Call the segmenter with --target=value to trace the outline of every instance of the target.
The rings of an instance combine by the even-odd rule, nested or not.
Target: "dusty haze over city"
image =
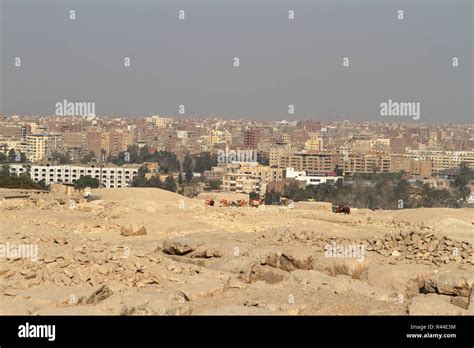
[[[474,161],[472,1],[245,1],[102,1],[0,0],[0,315],[474,315]]]

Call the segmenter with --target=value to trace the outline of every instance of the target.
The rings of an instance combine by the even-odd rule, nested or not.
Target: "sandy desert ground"
[[[474,282],[474,209],[405,209],[394,211],[376,211],[353,209],[350,215],[332,214],[330,204],[296,202],[293,209],[283,206],[239,207],[205,207],[203,199],[192,199],[158,189],[127,188],[93,190],[100,200],[78,203],[50,194],[28,199],[11,199],[0,201],[0,241],[5,255],[0,259],[0,314],[63,315],[85,314],[98,315],[372,315],[472,315],[474,311],[474,295],[471,290]],[[22,245],[37,245],[37,257],[17,255],[11,250]]]

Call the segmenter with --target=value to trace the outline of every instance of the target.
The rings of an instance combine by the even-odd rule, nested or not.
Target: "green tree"
[[[90,151],[89,154],[88,154],[84,156],[83,157],[80,161],[83,165],[84,164],[91,162],[95,157],[95,153],[92,151]]]
[[[87,187],[94,188],[98,188],[100,183],[99,184],[99,180],[96,178],[92,178],[92,177],[88,175],[77,179],[74,183],[74,187],[78,189],[82,189]]]
[[[468,186],[469,182],[474,179],[474,171],[469,168],[466,163],[461,163],[458,174],[454,178],[452,182],[453,187],[455,190],[455,195],[456,199],[464,202],[470,194],[470,190]]]
[[[2,170],[0,173],[0,187],[5,188],[9,188],[32,189],[40,189],[42,188],[27,175],[20,175],[18,176],[14,175],[10,175],[9,168],[9,164],[2,165]]]
[[[217,179],[215,180],[208,180],[209,185],[212,191],[213,190],[217,190],[221,188],[222,182],[221,180]]]
[[[194,172],[203,173],[207,170],[211,170],[213,166],[217,166],[217,157],[216,155],[212,155],[208,152],[203,152],[193,156],[194,167],[193,170]]]
[[[40,189],[45,190],[49,190],[49,185],[46,185],[45,179],[43,179],[39,181],[38,180],[37,184]]]
[[[272,191],[266,193],[265,196],[265,203],[266,205],[270,205],[276,203],[280,201],[280,194],[277,192],[273,190],[270,190]]]
[[[68,164],[72,163],[72,162],[68,153],[63,154],[55,151],[55,152],[52,153],[52,157],[53,161],[57,161],[60,164]]]
[[[255,199],[259,199],[260,198],[259,194],[253,191],[254,192],[250,192],[249,195],[249,199],[251,200]]]
[[[176,182],[172,175],[170,175],[166,177],[163,187],[163,189],[173,192],[175,192],[177,191],[177,187]]]
[[[134,178],[132,182],[132,186],[135,187],[146,187],[147,183],[145,178],[145,174],[149,171],[148,170],[146,166],[142,166],[138,169],[138,173],[137,174]]]
[[[183,169],[185,173],[185,180],[187,183],[191,182],[191,180],[193,177],[193,171],[194,167],[193,165],[193,161],[192,157],[188,154],[186,154],[183,161]]]
[[[161,188],[163,187],[163,184],[160,179],[158,175],[153,175],[151,178],[146,181],[146,187],[150,187]]]

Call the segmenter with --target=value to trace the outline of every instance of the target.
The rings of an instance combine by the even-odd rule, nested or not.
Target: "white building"
[[[469,206],[470,206],[474,207],[474,193],[471,193],[467,200],[468,207]]]
[[[343,180],[343,176],[327,175],[323,174],[325,173],[319,174],[309,174],[305,171],[297,171],[292,168],[286,168],[286,178],[292,178],[299,181],[305,181],[307,185],[318,185],[323,183],[334,184],[339,180]]]
[[[8,155],[10,151],[12,149],[16,152],[26,153],[27,145],[26,141],[12,140],[0,140],[0,152],[6,155]]]
[[[171,126],[173,122],[173,118],[169,118],[161,117],[158,115],[153,115],[153,116],[145,118],[146,122],[151,123],[152,123],[158,127],[160,128],[164,128],[171,127]]]
[[[72,165],[47,165],[43,166],[37,165],[31,165],[30,176],[36,183],[44,179],[46,185],[53,183],[73,183],[78,179],[85,176],[89,176],[98,179],[101,187],[110,188],[118,188],[131,186],[132,180],[138,173],[138,166],[130,167],[106,166],[92,165],[88,166]]]
[[[30,170],[30,166],[26,164],[9,164],[9,170],[11,175],[15,175],[17,176],[25,174],[28,174]]]

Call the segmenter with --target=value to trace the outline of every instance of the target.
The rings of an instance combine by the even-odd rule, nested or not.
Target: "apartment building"
[[[145,118],[146,122],[151,123],[158,127],[159,128],[170,128],[173,122],[173,118],[169,118],[161,117],[158,115],[154,115],[150,117]]]
[[[391,157],[388,155],[355,155],[352,154],[339,158],[338,167],[343,169],[344,173],[389,173],[390,169]]]
[[[335,174],[329,175],[326,173],[313,173],[305,171],[297,171],[293,168],[286,168],[286,178],[292,179],[296,180],[300,182],[305,182],[305,186],[312,185],[317,185],[325,183],[330,184],[335,184],[339,180],[343,180],[343,176],[336,176]]]
[[[410,157],[410,156],[402,154],[391,154],[390,172],[399,172],[403,171],[410,175],[415,176],[422,178],[430,178],[432,173],[432,166],[430,161],[422,160]]]
[[[243,146],[247,148],[254,149],[256,149],[260,140],[261,135],[261,131],[258,129],[248,129],[243,131]]]
[[[106,132],[102,133],[101,138],[101,147],[105,152],[106,154],[116,156],[122,151],[126,151],[128,147],[133,143],[133,137],[130,132],[121,130]]]
[[[281,143],[285,144],[289,144],[291,142],[291,138],[289,134],[287,133],[282,133],[280,137],[280,139]]]
[[[2,154],[7,155],[9,154],[11,150],[14,150],[16,154],[17,152],[26,153],[27,145],[26,141],[12,140],[0,140],[0,153],[4,153]]]
[[[305,143],[305,149],[309,151],[322,151],[323,149],[323,144],[324,146],[323,140],[320,136],[319,133],[309,133],[309,138]]]
[[[19,164],[11,163],[13,164],[9,164],[9,171],[11,175],[15,175],[17,176],[26,174],[30,173],[30,165],[26,164],[22,164],[18,163]]]
[[[280,160],[281,156],[286,155],[288,155],[295,152],[296,151],[289,146],[290,145],[286,145],[282,147],[280,147],[276,146],[269,149],[268,155],[269,161],[269,165],[272,167],[278,167],[282,168],[280,164]]]
[[[27,134],[27,126],[18,124],[5,122],[0,122],[0,138],[2,139],[17,140],[25,139]]]
[[[85,145],[86,136],[84,133],[80,132],[64,132],[63,135],[63,149],[66,150],[70,148],[83,148]]]
[[[30,177],[36,182],[44,180],[47,185],[54,183],[73,183],[78,179],[85,176],[90,176],[99,180],[101,187],[108,188],[115,188],[128,187],[132,184],[133,179],[138,173],[139,166],[124,166],[120,167],[116,166],[101,166],[93,164],[88,166],[72,165],[32,165],[30,171]]]
[[[338,162],[339,155],[334,153],[320,153],[300,152],[298,153],[284,154],[279,156],[278,161],[278,167],[283,168],[295,168],[295,170],[304,171],[315,171],[326,172],[335,170],[335,168]]]
[[[272,182],[284,180],[285,176],[285,170],[281,168],[273,168],[255,163],[243,162],[234,162],[225,166],[225,173],[222,178],[222,190],[228,192],[235,192],[244,193],[257,192],[262,196],[266,193],[268,184]]]
[[[238,171],[240,173],[248,174],[252,178],[256,178],[264,182],[268,182],[280,180],[283,180],[285,176],[285,170],[281,168],[272,168],[268,166],[251,163],[247,163],[241,162]]]
[[[48,135],[42,134],[33,134],[27,136],[26,139],[27,146],[26,147],[26,157],[28,161],[32,162],[36,162],[40,161],[48,155],[49,151],[48,143],[49,139]]]
[[[363,155],[351,154],[346,152],[338,154],[334,153],[313,153],[309,152],[287,153],[274,151],[270,153],[270,165],[281,168],[293,168],[297,171],[304,171],[327,172],[335,170],[336,165],[348,174],[357,173],[391,173],[404,171],[408,174],[422,178],[428,178],[434,173],[440,170],[452,168],[464,161],[469,164],[474,168],[474,152],[471,152],[471,158],[467,152],[458,153],[458,157],[452,154],[443,156],[435,155],[428,156],[416,153],[404,154],[367,154]]]
[[[259,180],[260,179],[252,178],[250,174],[240,173],[227,173],[222,180],[222,191],[227,192],[243,193],[247,193],[256,192],[264,195],[266,191],[266,185]]]
[[[410,158],[420,160],[427,161],[431,162],[432,170],[432,174],[437,174],[441,171],[448,169],[457,168],[459,167],[461,163],[466,163],[470,169],[474,169],[474,151],[446,151],[424,150],[409,150],[408,154]]]
[[[100,131],[90,131],[86,133],[85,138],[85,149],[87,154],[91,152],[92,152],[96,155],[94,156],[99,156],[101,152],[102,146],[102,132]]]
[[[232,134],[227,130],[222,130],[224,131],[218,130],[213,129],[208,131],[208,139],[211,144],[226,143],[231,143],[232,141]]]

